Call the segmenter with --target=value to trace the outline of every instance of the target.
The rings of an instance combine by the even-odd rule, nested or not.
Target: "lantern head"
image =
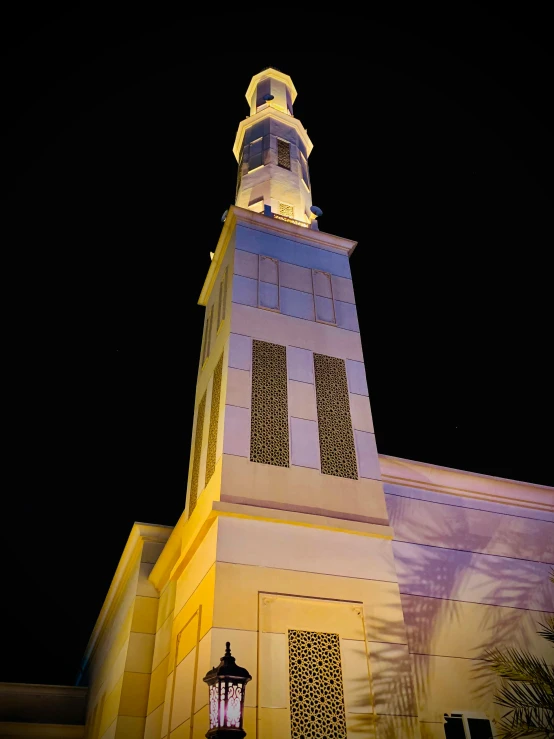
[[[242,739],[247,735],[243,728],[243,720],[245,689],[245,684],[251,680],[251,676],[246,669],[236,665],[235,658],[231,655],[230,642],[226,642],[225,654],[221,659],[220,664],[209,671],[203,679],[209,687],[209,711],[210,727],[205,736],[209,739]]]

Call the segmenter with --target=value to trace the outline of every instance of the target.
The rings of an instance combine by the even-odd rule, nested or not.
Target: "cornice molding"
[[[380,454],[379,459],[383,482],[418,489],[506,505],[550,512],[554,512],[554,488],[545,486],[443,467],[427,463],[403,459]]]
[[[199,305],[206,306],[212,290],[221,264],[233,232],[238,225],[273,234],[318,248],[350,257],[356,246],[357,242],[320,231],[307,228],[266,216],[247,209],[231,206],[224,224],[220,237],[198,301]]]

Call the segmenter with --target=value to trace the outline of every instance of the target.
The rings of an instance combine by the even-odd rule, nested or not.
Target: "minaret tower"
[[[269,68],[253,77],[246,94],[251,114],[240,124],[233,151],[239,164],[236,204],[229,209],[198,303],[207,309],[199,364],[186,507],[148,578],[160,596],[144,737],[198,739],[210,729],[210,708],[204,675],[218,663],[228,641],[237,660],[253,677],[246,690],[244,726],[249,739],[287,739],[295,737],[419,737],[403,617],[371,413],[349,259],[356,242],[319,231],[313,211],[307,161],[313,145],[291,108],[297,94],[290,76]]]
[[[293,104],[297,94],[290,77],[274,69],[267,69],[252,78],[246,94],[251,113],[239,126],[233,150],[238,163],[237,193],[236,205],[260,213],[279,216],[301,224],[317,225],[311,209],[312,205],[308,161],[312,148],[312,144],[302,124],[293,115]]]

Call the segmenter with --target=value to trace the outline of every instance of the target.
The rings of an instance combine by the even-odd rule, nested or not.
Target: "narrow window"
[[[278,260],[260,254],[259,259],[258,307],[279,311],[280,307],[279,302],[279,265]]]
[[[310,184],[308,170],[308,166],[307,161],[301,151],[300,153],[300,159],[302,178],[307,188],[310,189]]]
[[[277,138],[277,152],[278,166],[290,170],[291,168],[290,143]]]
[[[194,441],[194,448],[190,490],[189,518],[197,504],[199,482],[200,464],[205,413],[206,399],[206,392],[204,392],[198,408],[195,434]]]
[[[227,293],[228,277],[228,268],[227,266],[224,273],[223,282],[223,294],[222,315],[221,320],[224,321],[226,316]]]
[[[218,303],[217,324],[217,330],[219,331],[223,318],[222,319],[223,302],[223,298],[224,280],[222,279],[219,285]]]
[[[289,467],[289,436],[286,347],[253,339],[251,413],[251,432],[250,461],[284,467]]]
[[[445,735],[446,739],[466,739],[463,723],[463,719],[461,714],[453,714],[450,716],[445,716],[446,723],[445,724]]]
[[[467,721],[469,732],[469,739],[492,739],[493,735],[491,725],[489,719],[477,718],[472,718],[468,717]]]
[[[347,478],[358,479],[356,455],[350,410],[345,361],[341,359],[314,353],[314,367],[319,440],[320,444],[321,468],[322,473]]]
[[[249,172],[263,165],[263,138],[261,137],[250,144],[249,161]]]
[[[336,325],[336,315],[332,287],[332,280],[330,274],[319,270],[312,270],[312,276],[315,304],[316,319],[317,321]]]
[[[290,711],[291,733],[292,737],[331,737],[335,739],[347,739],[347,734],[339,634],[292,630],[288,630]]]
[[[493,735],[491,725],[489,720],[485,718],[473,717],[463,713],[452,713],[450,716],[445,713],[445,735],[446,739],[492,739]]]
[[[205,355],[204,362],[209,358],[211,349],[211,341],[213,322],[213,318],[214,308],[213,303],[210,308],[208,322],[207,326],[206,345]]]
[[[210,416],[207,451],[206,466],[206,474],[205,485],[207,485],[212,477],[215,470],[216,462],[217,445],[218,433],[222,375],[223,357],[223,353],[216,366],[213,377]]]
[[[294,207],[288,203],[279,202],[279,214],[286,217],[290,218],[294,218]]]
[[[201,354],[201,366],[202,368],[206,359],[207,338],[208,332],[209,316],[207,313],[206,315],[204,324],[203,339]]]
[[[245,146],[241,151],[238,165],[237,178],[236,197],[237,199],[241,187],[242,181],[242,175],[243,161]]]

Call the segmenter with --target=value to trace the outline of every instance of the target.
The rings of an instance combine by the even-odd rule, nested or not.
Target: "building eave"
[[[379,459],[383,482],[412,488],[421,489],[500,504],[544,511],[554,513],[554,488],[546,486],[444,467],[422,462],[404,459],[380,454]]]

